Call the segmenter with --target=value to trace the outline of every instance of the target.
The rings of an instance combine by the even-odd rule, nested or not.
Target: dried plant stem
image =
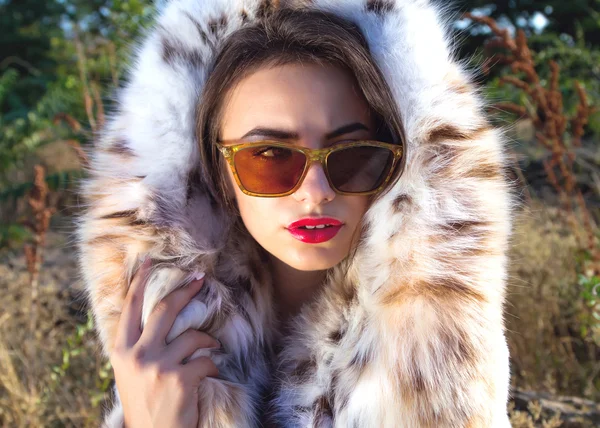
[[[117,57],[115,44],[111,41],[107,42],[108,51],[108,55],[111,73],[112,81],[113,85],[115,88],[119,86],[119,79],[117,65]]]
[[[529,109],[511,102],[498,103],[493,107],[530,119],[536,130],[536,140],[550,152],[550,158],[543,163],[548,182],[553,186],[568,217],[572,219],[572,224],[576,227],[574,204],[578,205],[586,237],[579,237],[592,256],[595,274],[600,274],[600,253],[595,235],[591,217],[580,189],[577,184],[576,176],[573,167],[575,156],[574,148],[581,146],[581,139],[584,134],[584,129],[594,109],[589,106],[585,92],[579,83],[574,83],[579,99],[575,115],[569,119],[564,110],[562,94],[559,87],[560,66],[554,61],[549,61],[550,77],[547,85],[542,85],[524,32],[519,28],[514,39],[506,29],[501,29],[491,17],[474,15],[466,12],[466,17],[491,29],[494,37],[486,42],[485,49],[500,48],[506,52],[493,57],[495,63],[509,66],[513,75],[500,77],[500,85],[510,85],[526,94],[534,108]],[[489,73],[491,60],[484,63],[484,72]],[[570,127],[570,137],[566,131]]]
[[[68,126],[72,129],[73,132],[77,134],[81,132],[82,128],[81,124],[72,116],[66,113],[59,113],[54,116],[53,121],[55,125],[62,121],[66,122]]]
[[[78,25],[74,24],[74,40],[77,56],[77,62],[81,81],[83,86],[82,89],[85,109],[91,129],[95,132],[97,128],[92,106],[93,106],[92,96],[90,94],[90,90],[87,75],[86,57],[82,43],[79,37]]]
[[[40,165],[34,166],[34,184],[29,194],[28,202],[32,210],[35,221],[35,223],[25,223],[34,232],[33,243],[26,245],[25,250],[28,271],[30,275],[31,303],[31,314],[30,323],[31,331],[35,330],[37,318],[37,303],[39,292],[39,272],[42,260],[42,253],[45,242],[46,233],[48,229],[50,219],[55,210],[46,206],[47,200],[48,188],[45,182],[45,169]]]
[[[68,145],[72,147],[76,153],[79,159],[79,160],[84,167],[89,165],[89,160],[86,154],[83,150],[78,140],[70,139],[65,141]]]
[[[30,275],[30,310],[29,329],[30,339],[26,347],[31,369],[34,373],[30,373],[28,380],[29,393],[31,398],[39,396],[35,383],[35,379],[37,379],[37,369],[34,345],[40,339],[35,335],[37,334],[39,305],[38,301],[39,297],[39,277],[44,245],[47,231],[49,227],[50,219],[56,210],[47,206],[48,187],[45,181],[45,168],[37,164],[34,168],[34,185],[29,193],[28,202],[33,214],[34,222],[25,222],[25,225],[29,227],[33,233],[33,242],[24,246],[25,254],[28,271]]]
[[[92,82],[91,86],[93,94],[96,107],[97,116],[96,121],[97,119],[97,126],[101,128],[105,121],[104,108],[100,94],[99,88],[97,82]]]
[[[532,199],[531,193],[527,186],[527,181],[522,171],[518,165],[518,155],[514,151],[509,149],[508,153],[511,158],[514,172],[518,179],[525,195],[526,201],[527,203],[531,203]]]
[[[75,119],[71,116],[65,113],[60,113],[55,115],[53,121],[55,125],[62,121],[66,122],[68,125],[76,134],[81,132],[82,128],[80,123]],[[65,141],[68,145],[72,147],[76,153],[82,165],[85,167],[89,165],[89,160],[87,155],[82,148],[78,140],[70,139]]]
[[[89,125],[93,136],[105,124],[105,115],[104,106],[102,100],[100,86],[96,80],[91,80],[88,75],[86,50],[80,38],[78,25],[74,23],[74,42],[76,50],[78,70],[82,87],[82,95],[85,109]],[[71,116],[65,113],[60,113],[55,115],[54,122],[65,121],[76,134],[82,132],[82,127],[80,123]],[[113,61],[116,61],[116,55],[114,51],[114,46],[111,42],[109,45],[109,60],[111,64],[111,71],[115,85],[118,86],[118,78],[116,70],[116,63],[113,67]],[[87,166],[88,160],[79,145],[75,146],[71,144],[75,149],[82,162]]]

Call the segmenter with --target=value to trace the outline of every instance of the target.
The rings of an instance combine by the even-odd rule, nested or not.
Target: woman
[[[104,423],[111,426],[176,426],[362,426],[509,427],[506,409],[509,373],[502,315],[506,247],[510,230],[511,197],[502,170],[505,158],[497,131],[489,127],[464,73],[450,58],[436,9],[422,1],[291,1],[279,6],[269,1],[185,0],[170,2],[140,51],[130,82],[120,95],[121,105],[92,156],[91,175],[81,189],[90,206],[79,222],[80,260],[104,349],[115,369],[117,405]],[[135,275],[142,254],[149,257]]]

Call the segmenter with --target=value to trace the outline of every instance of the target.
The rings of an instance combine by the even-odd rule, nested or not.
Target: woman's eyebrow
[[[341,127],[325,135],[327,139],[329,139],[359,130],[364,130],[369,131],[369,128],[365,125],[359,122],[355,122]]]
[[[299,139],[299,133],[284,130],[262,127],[256,127],[251,130],[242,136],[241,139],[257,136],[264,138],[281,139]],[[365,125],[359,122],[348,124],[326,134],[326,140],[359,130],[364,130],[369,131],[369,128]]]
[[[262,127],[256,127],[251,130],[242,136],[241,139],[257,136],[265,138],[282,139],[298,139],[299,137],[298,133],[277,129]]]

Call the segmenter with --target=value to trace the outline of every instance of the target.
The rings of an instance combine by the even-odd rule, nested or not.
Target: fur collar
[[[330,325],[343,323],[344,312],[326,320],[318,315],[325,310],[334,313],[336,305],[359,308],[351,313],[362,320],[359,326],[346,321],[346,329],[357,329],[356,342],[337,343],[362,362],[383,342],[402,343],[402,347],[376,358],[393,367],[399,389],[407,394],[412,389],[432,392],[426,398],[399,406],[432,421],[453,400],[453,422],[465,414],[501,415],[508,394],[508,356],[503,330],[503,309],[506,275],[506,253],[511,227],[512,196],[503,169],[508,162],[501,134],[490,126],[483,113],[483,102],[470,82],[468,71],[453,59],[444,11],[425,0],[281,0],[288,7],[306,7],[327,10],[357,23],[368,41],[372,55],[383,72],[401,113],[407,139],[405,172],[390,192],[370,208],[365,217],[366,236],[353,263],[335,268],[329,277],[333,285],[317,305],[304,311],[296,322],[300,343],[322,343]],[[187,271],[200,268],[221,276],[222,283],[248,283],[248,291],[268,280],[260,268],[260,255],[242,243],[223,242],[229,222],[206,198],[198,170],[199,154],[194,135],[194,110],[207,75],[207,69],[223,38],[279,2],[268,0],[170,0],[161,12],[155,25],[136,49],[127,82],[117,94],[117,105],[90,156],[89,176],[80,187],[88,208],[78,221],[79,262],[106,355],[109,351],[126,286],[141,253],[151,252],[155,258]],[[348,414],[341,420],[369,427],[375,419],[379,426],[398,426],[377,409],[367,413]],[[319,352],[306,345],[302,350],[291,345],[283,359],[292,368]],[[477,389],[495,397],[494,410],[476,397],[463,403],[448,385],[464,385],[459,394],[471,397]],[[157,285],[145,298],[144,316],[169,289]],[[163,269],[154,282],[165,284],[183,280],[175,270]],[[256,309],[267,327],[261,334],[270,339],[268,307]],[[340,387],[349,401],[357,400],[347,378]],[[482,378],[495,371],[498,381],[476,384],[467,379]],[[226,250],[231,264],[218,265],[216,258]],[[477,425],[477,417],[473,415],[474,426],[509,426],[502,423]],[[368,386],[364,386],[365,400],[369,401]],[[432,394],[437,387],[447,395]],[[334,363],[342,367],[345,356]],[[461,372],[461,363],[470,367]],[[334,331],[339,338],[345,331]]]

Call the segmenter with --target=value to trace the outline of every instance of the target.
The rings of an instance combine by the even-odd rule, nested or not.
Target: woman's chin
[[[296,254],[288,254],[280,259],[296,270],[305,271],[319,271],[328,269],[338,264],[344,257],[340,250],[336,248],[316,248],[312,249],[299,250]]]

